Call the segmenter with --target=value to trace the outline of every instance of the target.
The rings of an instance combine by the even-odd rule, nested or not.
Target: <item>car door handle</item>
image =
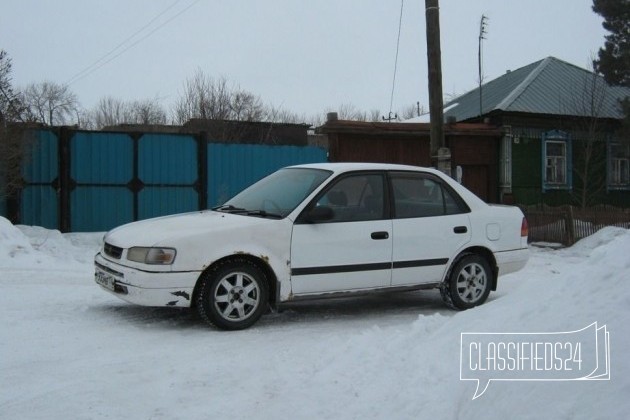
[[[467,232],[468,230],[466,226],[457,226],[453,228],[454,233],[458,234],[462,234]]]
[[[375,240],[381,240],[388,239],[389,237],[389,233],[386,231],[378,231],[380,232],[375,232],[371,233],[371,238]]]

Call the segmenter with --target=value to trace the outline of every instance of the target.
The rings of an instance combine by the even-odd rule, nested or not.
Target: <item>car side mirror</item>
[[[304,223],[315,223],[328,221],[334,219],[334,212],[332,208],[324,205],[319,205],[321,206],[316,206],[309,210],[305,215],[303,219]]]

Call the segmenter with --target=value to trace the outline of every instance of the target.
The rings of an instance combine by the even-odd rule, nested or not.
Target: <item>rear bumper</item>
[[[95,256],[95,280],[101,288],[130,303],[146,306],[165,306],[190,307],[192,302],[192,295],[196,281],[201,273],[197,272],[147,272],[114,263],[105,259],[100,253]],[[103,276],[109,280],[108,286],[104,286]]]
[[[526,264],[529,258],[529,248],[524,248],[520,249],[507,251],[495,252],[495,256],[498,268],[499,268],[499,275],[507,274],[521,270]]]

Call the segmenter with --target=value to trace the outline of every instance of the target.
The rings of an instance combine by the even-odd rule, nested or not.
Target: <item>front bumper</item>
[[[105,258],[100,253],[95,256],[95,281],[101,288],[130,303],[146,306],[165,306],[190,307],[192,302],[192,294],[197,280],[201,273],[197,271],[185,272],[148,272],[115,263]]]
[[[498,268],[499,268],[499,275],[507,274],[521,270],[526,264],[529,258],[529,248],[522,248],[508,251],[495,252],[495,256]]]

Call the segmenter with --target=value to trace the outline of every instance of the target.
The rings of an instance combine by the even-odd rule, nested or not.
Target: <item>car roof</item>
[[[329,170],[338,173],[351,171],[378,170],[421,171],[436,173],[436,169],[423,167],[397,164],[377,163],[355,162],[336,162],[334,163],[321,163],[307,164],[291,166],[293,168],[305,168]]]
[[[476,208],[482,206],[488,206],[485,202],[449,176],[433,168],[398,164],[376,163],[342,162],[336,162],[334,163],[321,163],[307,164],[292,166],[289,168],[304,168],[328,170],[336,174],[341,174],[346,172],[378,170],[383,171],[416,171],[434,174],[435,175],[446,182],[460,194],[471,208]]]

